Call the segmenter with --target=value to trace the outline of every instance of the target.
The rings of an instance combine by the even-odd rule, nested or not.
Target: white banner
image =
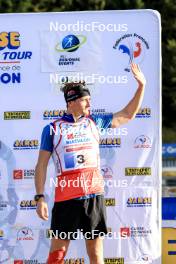
[[[99,11],[54,13],[10,14],[0,15],[1,28],[0,37],[0,124],[1,128],[0,147],[0,263],[16,264],[31,263],[45,264],[49,250],[50,242],[48,231],[50,227],[51,213],[53,202],[54,189],[50,187],[50,178],[55,177],[53,162],[49,162],[45,189],[50,211],[50,219],[46,222],[40,220],[35,211],[36,207],[33,197],[35,193],[34,182],[34,171],[40,146],[42,128],[62,115],[66,107],[60,87],[64,80],[85,80],[89,85],[92,97],[92,114],[102,114],[118,112],[126,106],[136,92],[137,84],[131,72],[130,67],[131,62],[138,63],[147,81],[145,93],[141,108],[134,119],[128,123],[103,135],[100,141],[101,169],[105,182],[105,202],[107,210],[107,222],[110,233],[104,240],[104,253],[105,263],[152,264],[161,264],[160,230],[161,222],[160,206],[161,194],[161,173],[160,169],[161,145],[160,125],[161,53],[160,18],[157,12],[151,10]],[[84,243],[81,239],[71,242],[65,263],[89,263]]]

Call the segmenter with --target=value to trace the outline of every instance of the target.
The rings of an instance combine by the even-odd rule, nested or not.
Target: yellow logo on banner
[[[139,175],[144,176],[142,175],[147,176],[151,176],[151,167],[143,167],[139,168],[133,167],[127,167],[129,168],[125,168],[125,176],[132,176],[136,175],[141,176]]]
[[[0,35],[0,40],[1,38],[0,45],[0,50],[1,50],[7,47],[10,49],[16,49],[20,47],[20,42],[19,38],[20,36],[19,32],[1,32]]]
[[[9,120],[24,119],[30,119],[31,117],[31,112],[29,111],[11,111],[9,112],[4,112],[4,120]]]
[[[37,204],[35,200],[22,200],[20,204],[21,209],[22,208],[27,207],[36,207]]]
[[[124,258],[104,258],[104,264],[124,264]]]
[[[116,203],[114,198],[106,198],[105,201],[105,206],[115,206]]]
[[[147,118],[151,117],[151,108],[145,107],[147,108],[140,108],[136,115],[137,118]]]
[[[102,145],[108,145],[106,146],[111,145],[115,145],[120,146],[121,144],[121,138],[103,138],[102,140],[101,138],[99,144]]]
[[[152,197],[139,197],[135,198],[132,197],[128,198],[128,199],[127,203],[130,204],[152,204]]]
[[[3,237],[4,235],[4,231],[0,229],[0,237]]]
[[[14,147],[35,147],[39,146],[39,144],[38,140],[16,140],[14,144]]]
[[[66,259],[64,260],[64,264],[84,264],[85,262],[84,263],[84,258],[78,258],[74,259],[76,258],[72,258],[70,259]]]
[[[66,111],[64,110],[45,110],[43,114],[44,119],[45,118],[54,117],[62,117]]]

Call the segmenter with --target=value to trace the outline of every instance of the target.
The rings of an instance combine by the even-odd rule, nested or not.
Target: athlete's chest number
[[[77,155],[77,163],[80,164],[84,163],[85,161],[84,155]]]

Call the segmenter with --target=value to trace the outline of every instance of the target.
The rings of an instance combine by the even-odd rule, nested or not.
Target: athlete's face
[[[80,115],[89,115],[90,111],[90,96],[85,96],[80,98],[79,98],[76,100],[71,102],[70,106],[71,106],[72,111]]]

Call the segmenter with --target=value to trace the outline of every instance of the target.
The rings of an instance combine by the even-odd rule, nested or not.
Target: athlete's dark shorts
[[[108,233],[106,223],[106,212],[104,202],[104,195],[98,195],[94,197],[86,199],[79,200],[73,199],[61,202],[55,202],[54,206],[52,210],[52,216],[50,233],[50,238],[70,239],[72,240],[80,238],[81,234],[86,239],[94,239],[99,236],[103,236]],[[78,232],[79,229],[82,233]]]

